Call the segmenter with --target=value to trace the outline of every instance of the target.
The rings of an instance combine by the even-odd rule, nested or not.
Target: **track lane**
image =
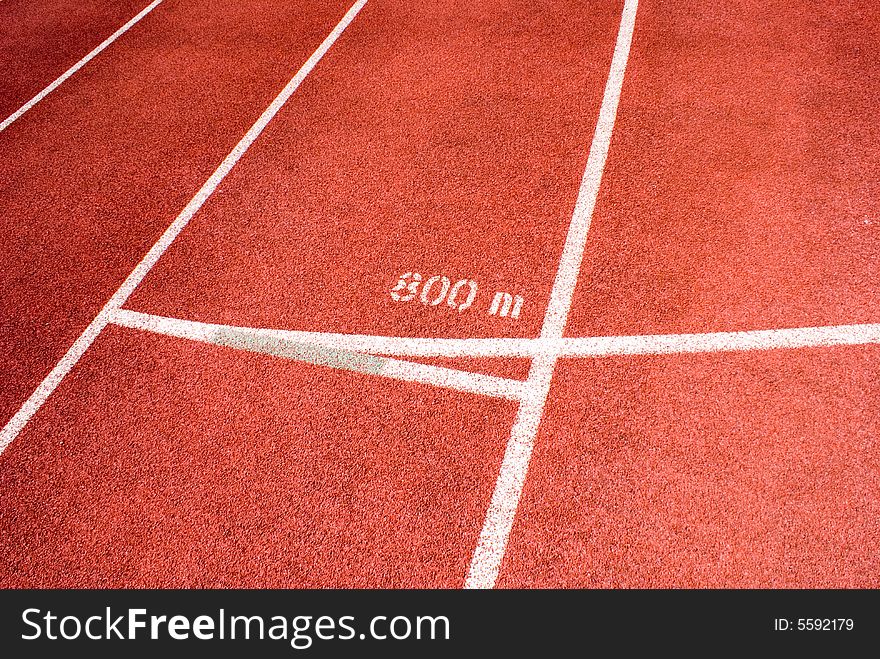
[[[493,2],[467,7],[453,2],[401,4],[371,0],[347,35],[346,47],[335,52],[289,104],[132,297],[128,308],[167,316],[215,323],[321,331],[417,336],[515,336],[537,333],[580,182],[614,45],[621,4],[556,2],[537,8],[526,3]],[[469,310],[460,313],[442,301],[435,306],[394,301],[390,293],[401,274],[409,271],[456,280],[472,279],[479,289]],[[524,297],[520,320],[489,314],[494,292],[505,290]]]
[[[650,585],[686,583],[693,584],[728,585],[735,582],[739,575],[745,584],[811,584],[876,585],[869,575],[876,573],[876,564],[858,548],[865,543],[875,543],[877,529],[870,525],[870,519],[876,518],[876,500],[856,481],[859,474],[864,475],[869,490],[876,474],[870,471],[870,465],[876,462],[874,448],[870,441],[861,441],[857,447],[860,451],[857,464],[845,465],[838,462],[836,456],[842,449],[847,448],[846,437],[862,438],[864,432],[877,434],[872,430],[877,420],[871,415],[864,416],[863,411],[871,405],[858,402],[864,399],[873,400],[876,396],[871,384],[876,378],[875,348],[851,349],[836,348],[829,351],[833,358],[820,356],[826,353],[810,349],[791,353],[786,357],[790,362],[783,362],[779,352],[766,355],[744,355],[661,358],[614,359],[607,362],[614,365],[607,367],[609,372],[622,364],[628,365],[620,368],[617,373],[593,378],[595,371],[603,372],[606,367],[604,362],[591,362],[585,377],[584,362],[579,361],[565,367],[560,377],[559,388],[552,391],[550,395],[559,399],[553,404],[548,417],[549,429],[542,430],[539,440],[552,447],[536,455],[545,462],[539,462],[535,485],[527,484],[527,501],[516,531],[511,555],[502,574],[502,585],[532,585],[551,584],[572,585],[595,584],[603,585],[626,584],[646,584]],[[808,279],[820,287],[813,292],[813,298],[799,307],[800,302],[793,302],[789,305],[782,304],[776,316],[771,316],[769,320],[785,320],[784,326],[792,326],[796,324],[829,324],[833,322],[872,322],[877,320],[862,312],[876,310],[876,300],[871,278],[875,244],[870,236],[864,241],[864,235],[857,232],[845,233],[845,238],[854,240],[848,243],[832,230],[830,234],[826,231],[820,235],[821,239],[831,237],[834,248],[829,251],[831,263],[827,270],[833,274],[827,278],[833,280],[826,289],[820,288],[826,285],[825,278]],[[701,299],[696,311],[686,303],[679,308],[689,310],[680,317],[673,319],[668,314],[664,315],[665,306],[671,298],[663,296],[683,281],[666,280],[661,277],[646,286],[651,290],[636,302],[625,300],[626,296],[632,294],[634,289],[624,284],[618,300],[624,300],[623,305],[634,304],[643,306],[652,312],[640,319],[644,324],[637,327],[625,325],[637,317],[633,314],[622,313],[606,300],[589,307],[589,313],[585,310],[591,301],[584,302],[583,294],[579,299],[580,312],[573,314],[573,324],[577,332],[583,332],[586,326],[589,333],[604,334],[615,333],[608,329],[617,327],[612,323],[621,322],[622,333],[670,332],[674,331],[701,332],[713,329],[754,329],[757,325],[745,323],[759,318],[743,306],[728,314],[720,313],[718,318],[737,320],[729,326],[720,321],[708,328],[701,326],[697,327],[686,323],[707,320],[710,310],[717,311],[708,297]],[[596,496],[613,498],[615,494],[624,491],[643,503],[642,509],[643,515],[623,516],[603,526],[601,521],[595,524],[597,536],[601,542],[585,547],[581,537],[566,536],[564,528],[581,528],[581,510],[566,509],[567,502],[556,488],[563,483],[563,493],[577,492],[598,473],[604,479],[606,491]],[[604,437],[606,421],[614,431],[620,424],[627,424],[614,415],[633,413],[632,427],[635,433],[644,433],[656,441],[650,450],[656,446],[667,452],[658,457],[652,453],[647,459],[637,454],[638,450],[630,451],[622,464],[614,467],[610,476],[600,471],[592,472],[579,461],[577,467],[567,466],[573,455],[578,455],[595,437]],[[699,417],[698,405],[691,418],[682,412],[683,418],[690,418],[695,426],[707,431],[707,435],[695,438],[682,431],[678,431],[672,422],[652,416],[654,400],[633,402],[635,398],[645,393],[641,388],[637,391],[632,388],[631,383],[638,382],[643,385],[646,381],[659,382],[661,387],[684,391],[680,398],[666,399],[661,407],[664,415],[668,406],[671,414],[680,410],[692,411],[685,399],[690,395],[689,401],[706,402],[701,398],[704,394],[709,400],[710,411]],[[234,317],[240,324],[246,314],[245,324],[255,324],[249,313],[258,307],[248,306],[257,302],[249,295],[242,304],[223,307],[223,303],[218,303],[219,296],[207,295],[213,300],[201,307],[200,303],[169,301],[168,296],[185,277],[203,267],[204,262],[194,262],[191,269],[173,275],[181,279],[159,282],[155,287],[155,297],[144,296],[145,307],[158,301],[160,305],[191,305],[188,309],[202,309],[198,313],[215,312],[219,309],[229,317],[220,318],[216,316],[201,318],[208,321],[227,322]],[[725,443],[738,443],[737,447],[723,453],[720,463],[725,467],[724,483],[718,490],[714,489],[717,473],[705,464],[712,459],[704,460],[696,477],[685,462],[690,456],[685,456],[663,444],[660,437],[651,434],[659,429],[669,429],[669,434],[665,439],[682,439],[696,447],[697,452],[702,448],[707,436],[716,431]],[[347,291],[332,292],[329,296],[341,305],[328,311],[331,328],[325,323],[318,328],[318,322],[327,318],[315,318],[310,321],[315,323],[314,329],[325,331],[340,331],[339,327],[356,327],[360,331],[375,331],[375,323],[363,327],[364,318],[346,316],[348,312],[339,300],[344,300]],[[602,397],[609,402],[610,414],[596,408],[596,417],[584,417],[583,427],[594,433],[587,437],[566,430],[559,418],[567,418],[566,423],[570,423],[580,406],[588,407],[594,404],[596,399]],[[265,257],[266,253],[277,255],[290,254],[289,244],[282,245],[277,253],[265,250],[263,245],[246,245],[246,259],[251,259],[250,263],[240,267],[252,275],[254,263],[258,264],[256,282],[269,281],[274,276],[258,271],[269,261]],[[802,208],[791,200],[797,196],[793,191],[798,187],[792,184],[783,195],[780,191],[784,186],[775,180],[770,186],[772,190],[762,188],[755,194],[759,204],[767,204],[762,194],[778,201],[781,197],[788,204],[778,217],[790,222],[792,207]],[[426,331],[429,336],[433,332],[454,335],[457,326],[445,319],[433,323],[422,321],[405,323],[399,318],[388,325],[398,331],[389,332],[400,336],[400,327],[406,327],[419,333]],[[793,277],[786,281],[784,277],[778,277],[773,285],[765,289],[750,284],[749,292],[758,291],[759,308],[766,310],[761,304],[767,304],[767,300],[774,295],[778,295],[783,299],[790,302],[794,291]],[[804,459],[804,471],[810,476],[803,481],[789,473],[783,473],[781,486],[770,492],[761,488],[767,482],[767,473],[778,474],[796,454]],[[861,209],[871,207],[859,205],[871,198],[870,183],[856,181],[844,194],[854,193],[848,201],[839,203],[857,209],[847,219],[860,218]],[[850,316],[843,313],[844,318],[833,317],[836,311],[846,310],[840,299],[844,297],[831,288],[832,284],[841,284],[847,291],[851,291],[853,284],[857,290],[854,307],[856,311]],[[742,526],[708,523],[707,519],[716,519],[719,510],[732,507],[736,508],[738,503],[737,510],[748,523]],[[223,207],[227,216],[234,216],[232,211],[245,202],[246,206],[253,201],[256,188],[243,187],[238,191],[232,190],[236,195],[232,201]],[[618,202],[616,197],[609,197],[605,202],[605,231],[622,228],[612,223],[618,220],[612,217],[621,207],[618,203],[625,205],[629,201]],[[813,264],[804,266],[808,275],[813,276],[816,267],[822,267],[818,250],[811,247],[805,251],[797,252],[804,244],[799,242],[794,251],[801,256],[808,256],[798,264],[809,263],[809,258],[815,258]],[[779,442],[768,448],[756,444],[761,428],[779,427]],[[755,256],[755,263],[769,254],[774,255],[781,253],[780,245],[774,243],[776,236],[767,237],[765,233],[758,238],[759,252],[769,244],[772,248],[766,253]],[[798,454],[799,445],[796,440],[802,437],[805,428],[818,433],[819,441],[806,452]],[[858,174],[871,167],[871,161],[862,153],[856,153],[851,161],[840,166],[850,167]],[[626,489],[633,483],[644,484],[647,489],[656,485],[661,489],[672,487],[668,483],[678,484],[680,491],[671,494],[665,490],[661,493],[665,496],[656,497],[653,490],[647,494],[635,488]],[[270,288],[266,297],[270,301],[287,300],[287,297],[296,297],[296,290],[290,295],[282,284],[275,283]],[[618,538],[626,538],[631,550],[621,559],[628,562],[629,571],[616,562],[616,554],[621,545],[617,544]],[[312,409],[312,418],[328,423],[333,416],[332,410],[316,412],[318,405],[314,401],[304,404]],[[658,554],[662,560],[669,559],[673,567],[653,572],[649,570],[650,560]],[[761,402],[748,401],[737,408],[737,392],[748,391],[750,384],[755,386],[754,400]],[[371,580],[377,578],[378,572],[369,572],[370,568],[354,577],[343,577],[342,583],[350,583],[345,579],[366,579],[363,583],[383,583]],[[260,308],[268,319],[286,318],[276,305],[269,304]],[[770,389],[761,389],[766,384],[763,379],[755,374],[763,374],[769,363],[771,369],[778,369],[782,375],[778,377],[770,376]],[[548,528],[555,530],[566,539],[558,546],[547,546]],[[803,506],[794,510],[786,507],[785,496],[792,493],[804,502]],[[833,474],[836,480],[823,492],[817,490],[816,483],[827,484],[822,478],[823,470]],[[713,156],[719,155],[712,147],[711,139],[725,140],[730,136],[719,130],[717,134],[709,133],[708,150]],[[728,553],[713,553],[719,538],[726,538],[732,548]],[[341,575],[337,567],[327,567],[323,579],[331,581]],[[849,501],[854,500],[858,504],[854,510],[842,510],[836,497]],[[673,513],[672,529],[663,526],[662,513],[670,509]],[[357,444],[359,437],[349,422],[343,426],[346,438],[351,436]],[[735,171],[724,159],[727,153],[722,149],[720,169],[728,173]],[[601,556],[601,547],[597,549],[604,541],[605,548],[610,547],[615,556],[608,560]],[[817,363],[827,365],[823,373],[817,375],[809,373],[809,368]],[[178,256],[178,266],[198,253],[194,247],[191,252],[185,252],[183,256]],[[595,275],[601,269],[596,266],[598,256],[594,254],[591,258],[589,271]],[[192,243],[197,246],[212,245],[212,236],[203,237]],[[803,542],[799,546],[795,540],[799,533],[812,537],[813,542]],[[830,550],[836,544],[845,548],[841,557],[835,557]],[[261,175],[254,169],[252,175],[257,179],[271,175],[265,173],[275,171],[270,167],[266,167]],[[591,567],[583,569],[585,557],[600,567],[590,573]],[[110,358],[112,363],[107,372],[120,371],[122,367],[114,361],[117,355]],[[791,525],[781,529],[773,525],[784,516]],[[679,256],[692,267],[696,262],[696,256],[689,254],[684,257]],[[831,518],[837,520],[837,525],[832,528],[822,527],[829,517],[829,513]],[[786,143],[786,137],[781,133],[773,136],[777,145]],[[631,165],[627,164],[618,171],[616,185],[622,185],[622,172]],[[258,226],[263,219],[252,215],[248,220],[249,224]],[[720,410],[716,408],[717,400],[727,400],[729,405]],[[712,573],[712,560],[723,567],[716,575]],[[815,407],[801,406],[802,400],[799,396],[805,396]],[[754,125],[748,128],[762,135],[767,126],[761,125],[759,130]],[[426,582],[433,583],[448,583],[435,575]],[[605,284],[599,283],[600,292],[588,291],[586,295],[601,295]],[[653,524],[653,532],[641,537],[640,532]],[[678,480],[681,472],[688,472],[692,480]],[[799,554],[803,550],[815,550],[812,558]],[[733,296],[738,302],[745,298],[740,290]],[[709,548],[701,555],[692,547],[705,547]],[[71,564],[84,560],[75,551],[69,555],[78,556]],[[796,561],[796,568],[792,569],[786,561],[790,559]],[[634,177],[625,181],[625,185],[636,185]],[[322,234],[315,244],[327,241],[327,236]],[[797,409],[793,411],[785,408],[795,401]],[[718,203],[729,210],[729,199]],[[840,79],[836,74],[831,81],[832,88]],[[562,517],[569,516],[561,520],[554,519],[552,510]],[[110,423],[99,413],[97,417],[104,424]],[[219,262],[228,257],[228,253],[215,258]],[[762,499],[761,505],[752,506],[757,497]],[[645,364],[646,375],[636,372]],[[608,259],[622,258],[614,251]],[[872,226],[870,219],[865,213],[867,221],[863,224],[868,227]],[[231,234],[231,241],[240,240],[241,236]],[[421,438],[426,432],[420,428],[416,435]],[[295,325],[292,329],[313,329],[308,326],[304,327]],[[686,282],[694,283],[694,277],[692,272]],[[695,371],[691,371],[689,364],[699,364]],[[862,135],[862,127],[859,123],[855,131]],[[481,411],[477,414],[493,414],[493,410]],[[746,491],[745,502],[737,497]],[[612,454],[613,446],[602,444]],[[839,139],[843,144],[843,138],[839,134],[830,140]],[[547,466],[547,455],[551,455],[550,463],[555,466]],[[422,583],[416,579],[400,583]],[[763,539],[764,544],[752,542],[757,538]],[[660,238],[650,246],[662,245]],[[723,388],[720,395],[715,389],[715,385]],[[137,417],[143,410],[136,410],[132,417]],[[163,306],[158,312],[171,313]],[[361,267],[361,263],[347,265],[355,268]],[[728,283],[732,277],[728,274],[723,275]],[[67,543],[62,551],[67,552],[71,543]],[[715,576],[728,581],[712,581]],[[753,425],[743,424],[742,419],[747,419]],[[659,476],[652,470],[659,465]],[[297,263],[296,267],[308,269],[308,264],[301,266]],[[155,387],[147,385],[147,390],[156,391]],[[711,420],[708,424],[699,425],[705,419]],[[180,358],[173,350],[174,356],[169,361]],[[222,214],[217,210],[215,217],[220,219]],[[664,477],[666,485],[657,485]],[[757,385],[751,382],[750,378],[759,380]],[[133,573],[123,573],[122,580]],[[771,267],[777,267],[771,257],[767,262],[775,264]],[[66,405],[70,401],[62,400],[59,404]],[[681,217],[675,216],[675,222],[681,222]],[[748,548],[750,541],[754,549],[750,552]],[[340,244],[345,245],[350,233]],[[843,378],[843,384],[837,382],[836,378]],[[223,289],[225,285],[221,281],[218,288]],[[288,262],[295,263],[297,258],[291,258]],[[851,275],[856,278],[852,281],[846,278]],[[693,294],[693,289],[689,288],[687,295]],[[510,331],[509,335],[518,335],[518,332]],[[309,291],[301,291],[301,298]],[[680,321],[685,324],[679,326],[674,323]],[[738,469],[743,473],[729,473]],[[223,274],[215,269],[212,274]],[[564,465],[561,469],[557,467],[558,462]],[[697,177],[686,181],[691,184]],[[279,242],[288,243],[286,237]],[[873,139],[868,132],[868,142]],[[573,370],[578,370],[577,375],[572,375]],[[683,178],[676,180],[683,185]],[[278,153],[282,152],[282,147],[278,146]],[[265,323],[276,326],[277,322]],[[756,272],[747,268],[749,274]],[[756,327],[774,326],[764,324]],[[387,401],[394,397],[386,395]],[[327,503],[319,497],[318,502]],[[627,156],[633,152],[625,150]],[[277,218],[269,217],[266,222]],[[625,397],[628,392],[633,398]],[[867,198],[863,192],[868,189]],[[768,229],[763,224],[760,229]],[[253,419],[259,424],[261,419]],[[755,487],[756,480],[761,482]],[[670,211],[672,217],[676,211]],[[648,232],[641,235],[653,235]],[[177,377],[186,377],[180,373]],[[735,434],[729,434],[732,428]],[[356,524],[349,528],[358,528]],[[629,367],[630,363],[638,366]],[[863,358],[864,354],[868,355],[867,359]],[[64,529],[62,536],[68,532]],[[584,290],[583,282],[580,291]],[[782,288],[778,286],[782,280]],[[744,291],[747,286],[742,284]],[[151,306],[150,311],[156,310]],[[338,251],[342,253],[341,246]]]
[[[875,2],[832,1],[805,11],[796,3],[743,0],[723,4],[677,1],[645,4],[640,14],[616,128],[568,329],[570,336],[657,334],[750,330],[878,322],[880,315],[880,127],[876,99],[880,94],[880,9]]]
[[[880,311],[880,243],[875,224],[880,141],[873,98],[880,87],[876,8],[868,3],[827,3],[813,12],[802,12],[786,4],[744,2],[695,8],[692,2],[643,5],[611,150],[566,336],[597,344],[616,335],[681,334],[749,330],[752,337],[776,335],[759,330],[876,322]],[[691,356],[565,360],[559,366],[499,586],[566,587],[877,587],[877,493],[877,347],[867,346]]]
[[[316,366],[110,326],[0,461],[0,585],[7,587],[461,587],[480,528],[515,407],[513,403]]]
[[[112,0],[108,2],[59,0],[4,0],[0,5],[0,69],[3,73],[0,83],[0,121],[5,119],[113,33],[149,3],[141,0]]]
[[[446,581],[434,578],[426,582],[433,585],[450,583],[459,585],[463,582],[467,564],[474,546],[491,491],[504,443],[497,434],[493,434],[493,441],[485,448],[494,454],[494,459],[486,460],[481,456],[474,456],[468,459],[475,461],[474,468],[478,468],[483,475],[480,482],[483,483],[481,492],[457,493],[458,498],[452,497],[453,504],[457,509],[462,507],[472,512],[468,523],[470,527],[466,542],[462,542],[454,536],[449,537],[447,532],[440,539],[440,546],[446,546],[445,552],[454,551],[459,564],[454,572],[450,571],[441,576]],[[477,424],[480,428],[495,424],[498,417],[506,416],[501,422],[504,427],[502,436],[506,435],[512,421],[512,403],[504,403],[479,401],[474,408],[468,399],[459,395],[450,401],[447,406],[456,408],[456,414],[463,414],[466,418],[455,417],[455,423]],[[328,409],[325,401],[316,402],[300,402],[297,411],[305,419],[311,419],[315,423],[330,423],[335,424],[345,439],[350,439],[355,445],[359,445],[359,428],[354,420],[362,417],[357,414],[339,424],[339,415]],[[437,434],[437,419],[443,415],[433,409],[420,415],[422,419],[419,424],[409,423],[406,427],[407,432],[417,440],[419,448],[432,441],[431,434]],[[32,423],[39,425],[43,419],[52,418],[54,406],[68,404],[69,387],[73,386],[70,382],[77,382],[86,366],[81,364],[73,372],[69,380],[64,382],[57,396],[52,398],[44,409],[39,412]],[[4,455],[4,461],[9,461],[15,468],[23,458],[21,451],[28,451],[27,446],[39,440],[32,439],[27,428],[22,440],[13,444]],[[91,420],[91,425],[105,427],[98,433],[103,435],[120,436],[120,430],[115,424],[115,420],[112,414],[105,418],[99,416],[99,420]],[[149,439],[133,420],[143,414],[149,418],[155,417],[155,413],[137,409],[132,417],[123,427],[132,428],[136,441]],[[124,353],[113,356],[114,363],[101,369],[100,375],[119,372],[130,357]],[[536,19],[527,11],[525,16],[518,16],[519,22],[512,31],[514,37],[523,38],[523,33],[517,29],[523,24]],[[65,531],[58,531],[56,543],[51,547],[52,551],[59,549],[66,551],[65,547],[70,543],[63,539],[67,537]],[[457,447],[460,442],[456,441],[456,435],[447,428],[442,422],[439,429],[446,440],[451,437],[451,446]],[[236,173],[241,170],[235,169],[229,181],[218,190],[218,194],[235,191],[234,184]],[[573,180],[571,192],[573,197],[583,167],[579,166],[569,172]],[[453,489],[459,490],[463,487],[468,491],[467,478],[455,478],[453,482]],[[551,40],[544,46],[548,48],[556,44],[551,39],[555,34],[537,29],[542,38]],[[576,162],[581,152],[587,150],[582,141],[579,149],[571,152],[571,162]],[[595,78],[597,93],[601,92],[605,74],[604,71]],[[562,7],[552,16],[557,23],[566,16]],[[263,175],[273,172],[274,168],[266,166],[261,162]],[[412,394],[402,397],[404,404],[412,405]],[[499,414],[497,405],[506,405],[507,414]],[[582,135],[578,135],[579,140],[587,141],[590,134],[589,130]],[[401,563],[395,570],[410,570],[411,566]],[[354,404],[344,396],[343,401],[346,405],[343,412]],[[309,542],[312,538],[312,534],[304,533],[302,542]],[[406,469],[397,467],[395,473],[405,476]],[[150,391],[160,391],[161,387],[147,384]],[[581,97],[565,99],[570,102],[584,102]],[[339,570],[341,566],[336,562],[331,562],[331,569]],[[257,418],[249,415],[246,421],[260,423]],[[322,503],[332,505],[334,497],[330,497]],[[85,363],[94,358],[90,353],[86,353]],[[566,226],[564,222],[559,228],[560,238]],[[181,416],[171,411],[168,416],[175,419]],[[243,166],[254,159],[249,157],[242,161]],[[303,386],[304,391],[316,386],[312,383],[308,386]],[[334,391],[327,394],[334,399],[338,398]],[[545,276],[548,280],[552,275],[552,267]],[[406,584],[421,583],[417,580],[403,582]],[[230,409],[237,410],[241,408],[233,403]],[[328,382],[336,376],[332,374],[327,376]],[[438,465],[434,471],[442,471],[442,465]],[[371,393],[381,392],[381,385]],[[81,561],[85,560],[81,554],[75,560]],[[558,136],[553,134],[543,138],[548,139]],[[296,259],[287,259],[279,262],[285,263]],[[186,343],[184,349],[191,349],[191,345]],[[582,119],[591,124],[594,119]],[[169,290],[167,283],[163,286],[165,291]],[[15,448],[23,443],[25,448]],[[38,523],[34,525],[38,528],[44,526]],[[599,64],[593,64],[592,68],[598,68]],[[506,25],[503,32],[510,31]],[[595,115],[595,108],[593,108],[591,115]],[[302,488],[301,484],[292,487]],[[216,273],[208,272],[209,276]],[[613,42],[613,37],[607,40]],[[487,406],[494,409],[487,410]],[[413,488],[406,488],[407,492]],[[203,282],[202,287],[207,289]],[[386,407],[390,404],[387,400]],[[197,416],[201,412],[196,411]],[[412,491],[418,491],[417,487]],[[385,514],[382,510],[379,514]],[[485,30],[485,26],[480,27]],[[385,398],[389,396],[379,396]]]
[[[0,237],[5,247],[0,259],[0,351],[4,356],[4,377],[0,383],[0,418],[8,419],[92,320],[116,288],[283,85],[315,49],[347,7],[321,4],[292,7],[257,0],[243,4],[213,0],[185,3],[167,0],[121,39],[0,135]]]
[[[875,402],[880,398],[880,345],[779,351],[576,359],[560,361],[519,511],[498,582],[498,587],[677,588],[876,588],[880,583],[880,469],[880,419]]]

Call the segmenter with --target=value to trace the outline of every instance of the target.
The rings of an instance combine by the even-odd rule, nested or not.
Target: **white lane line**
[[[698,334],[628,336],[578,338],[562,339],[558,344],[558,357],[601,357],[608,356],[743,351],[824,347],[873,344],[880,343],[880,324],[864,324],[860,325],[848,325]]]
[[[518,400],[524,397],[527,385],[522,381],[371,355],[349,350],[347,346],[327,340],[318,333],[263,331],[224,325],[218,325],[180,320],[125,310],[118,310],[110,317],[110,322],[123,327],[238,349],[269,354],[279,357],[318,364],[324,366],[411,382],[447,388],[469,393]],[[319,337],[326,340],[315,341]]]
[[[533,363],[527,383],[531,388],[521,403],[506,447],[501,466],[490,503],[464,585],[465,589],[490,588],[494,587],[505,551],[524,484],[534,445],[534,441],[542,416],[555,363],[554,358],[536,358]]]
[[[364,6],[367,0],[358,0],[351,8],[252,126],[178,216],[143,258],[98,314],[47,376],[0,432],[0,454],[12,442],[29,420],[43,404],[109,322],[114,312],[121,307],[165,251],[276,114]]]
[[[544,319],[541,336],[547,338],[562,337],[579,273],[589,230],[609,149],[630,49],[638,1],[627,0],[624,7],[618,36],[598,120],[572,218]]]
[[[73,75],[137,23],[162,2],[162,0],[155,0],[115,32],[46,87],[11,115],[0,123],[0,133]]]
[[[623,10],[610,70],[588,159],[542,328],[541,337],[545,339],[558,339],[562,337],[580,268],[587,236],[609,148],[633,34],[638,0],[626,0]],[[507,446],[491,501],[465,583],[465,588],[491,588],[495,585],[521,496],[538,428],[549,390],[556,361],[555,355],[537,357],[532,364],[527,382],[533,387],[533,398],[522,403]]]
[[[406,357],[484,358],[587,357],[785,349],[880,343],[880,324],[861,324],[692,334],[612,336],[549,339],[503,338],[460,339],[403,337],[347,334],[259,328],[206,323],[118,309],[110,321],[123,326],[190,338],[206,337],[221,331],[257,338],[310,344],[371,355]]]
[[[523,381],[435,366],[387,358],[383,358],[383,366],[377,375],[404,381],[432,385],[474,394],[520,401],[527,395],[528,384]]]

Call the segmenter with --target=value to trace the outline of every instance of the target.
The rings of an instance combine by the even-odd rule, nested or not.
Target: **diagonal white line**
[[[155,0],[115,32],[46,87],[11,115],[0,123],[0,133],[68,79],[93,59],[143,18],[162,2],[162,0]]]
[[[562,336],[577,281],[587,237],[590,226],[609,149],[632,38],[638,1],[627,0],[624,7],[614,53],[599,115],[587,162],[546,312],[544,319],[541,336],[547,338],[557,338]]]
[[[526,383],[522,381],[365,354],[352,349],[343,343],[328,339],[328,335],[306,332],[284,332],[219,325],[169,318],[125,310],[117,310],[109,321],[120,326],[217,345],[266,354],[410,382],[426,384],[482,395],[518,400],[522,398],[526,389]]]
[[[383,365],[378,375],[404,381],[432,385],[474,394],[519,401],[526,397],[529,383],[523,381],[435,366],[382,357]]]
[[[29,420],[40,408],[109,322],[114,312],[121,307],[166,250],[284,104],[365,5],[367,0],[358,0],[350,9],[247,132],[139,263],[94,319],[21,407],[0,432],[0,454],[12,442]]]
[[[585,244],[609,148],[632,39],[638,2],[634,0],[625,1],[611,65],[585,171],[544,319],[541,338],[558,339],[562,337],[581,264]],[[542,355],[533,361],[527,382],[531,385],[531,395],[522,402],[508,442],[495,488],[465,583],[465,588],[492,588],[496,582],[523,488],[538,428],[550,386],[557,357]]]

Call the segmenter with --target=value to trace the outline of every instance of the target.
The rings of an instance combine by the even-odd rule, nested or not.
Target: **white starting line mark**
[[[155,0],[84,57],[66,71],[15,112],[0,123],[0,133],[68,79],[99,54],[123,34],[136,24],[162,2],[162,0]]]
[[[368,0],[358,0],[345,15],[235,146],[174,221],[166,230],[70,348],[0,432],[0,455],[17,436],[30,419],[40,408],[109,322],[115,311],[121,307],[170,245],[281,108],[364,6]]]
[[[511,531],[557,359],[565,358],[785,349],[849,345],[880,344],[880,324],[848,325],[698,334],[519,339],[504,338],[476,339],[417,338],[338,334],[215,325],[117,309],[109,321],[121,326],[264,353],[396,379],[455,389],[461,391],[516,400],[520,403],[491,501],[465,583],[466,588],[493,588]],[[522,357],[534,359],[526,382],[388,358],[374,355],[422,357]],[[371,356],[378,362],[360,362]]]

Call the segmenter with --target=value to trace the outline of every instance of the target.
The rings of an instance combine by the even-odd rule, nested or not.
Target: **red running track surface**
[[[560,365],[531,464],[529,477],[498,585],[503,587],[676,588],[875,588],[880,586],[880,485],[877,402],[880,396],[880,346],[780,352],[619,358],[592,361],[572,360]]]
[[[880,125],[876,115],[880,90],[880,4],[868,2],[831,2],[806,8],[798,2],[695,2],[673,0],[640,4],[636,34],[612,148],[588,242],[568,332],[574,336],[725,331],[876,322],[880,287]]]
[[[225,324],[332,332],[451,337],[537,336],[573,207],[612,54],[620,10],[618,3],[553,3],[537,8],[524,3],[388,2],[370,1],[339,43],[293,97],[131,299],[127,308],[173,317]],[[388,292],[407,271],[476,281],[480,290],[471,310],[461,314],[449,308],[394,303]],[[496,289],[523,294],[526,300],[519,321],[486,315]]]
[[[124,308],[187,320],[280,329],[422,337],[534,337],[539,334],[599,112],[624,2],[474,3],[369,1],[129,299]],[[364,586],[459,587],[465,583],[517,413],[517,402],[318,366],[110,325],[0,457],[0,586]],[[880,322],[878,178],[880,173],[878,11],[871,2],[828,2],[807,11],[791,2],[641,2],[614,132],[565,336],[725,331]],[[880,508],[878,345],[743,352],[561,359],[557,366],[497,584],[502,587],[877,587]],[[12,416],[250,126],[350,6],[336,3],[291,7],[273,0],[166,0],[149,16],[0,135],[0,419]],[[44,24],[20,10],[31,31],[0,39],[0,52],[40,52],[39,29],[78,35],[69,48],[20,71],[2,100],[12,110],[143,7],[83,5],[83,30],[47,11]],[[403,272],[477,280],[480,291],[470,311],[394,302],[388,292]],[[410,361],[526,379],[529,359],[427,358]],[[520,320],[486,314],[494,290],[524,296]]]
[[[316,2],[294,7],[265,0],[234,2],[224,0],[166,1],[0,135],[0,269],[0,353],[4,354],[6,377],[0,378],[0,418],[8,419],[75,340],[141,258],[299,66],[310,55],[343,10],[341,4]]]
[[[149,4],[149,0],[74,1],[70,0],[4,0],[0,5],[0,94],[0,120],[4,119],[26,103]]]
[[[499,467],[515,404],[381,379],[365,382],[364,376],[111,327],[99,340],[75,373],[1,459],[0,486],[5,494],[0,522],[4,587],[461,587]]]

